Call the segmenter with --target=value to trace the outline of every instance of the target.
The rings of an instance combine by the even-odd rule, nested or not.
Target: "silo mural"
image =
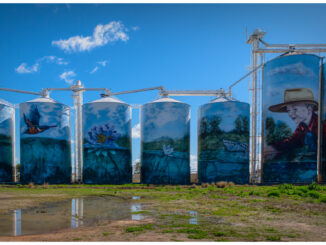
[[[313,55],[287,55],[275,59],[265,64],[263,75],[264,75],[263,88],[263,152],[263,183],[310,183],[317,180],[317,143],[318,121],[319,73],[320,57]]]
[[[0,157],[0,182],[13,182],[14,167],[13,162],[13,151],[14,143],[13,132],[14,122],[13,120],[15,111],[13,107],[8,103],[0,101]]]
[[[322,132],[321,151],[321,162],[319,168],[319,176],[318,180],[322,182],[326,182],[326,102],[325,98],[326,92],[326,64],[323,64],[323,68],[322,66],[323,71],[322,80],[323,90],[322,105],[323,103],[322,114],[321,122],[322,124]]]
[[[108,97],[89,103],[83,105],[83,136],[84,140],[83,145],[83,179],[84,183],[109,184],[115,184],[132,183],[131,141],[131,107],[127,104],[112,98]]]
[[[190,140],[190,106],[186,104],[170,98],[162,98],[146,104],[141,107],[141,179],[142,183],[161,184],[190,184],[190,164],[189,160]]]
[[[37,184],[46,183],[54,184],[67,183],[71,183],[71,160],[70,137],[70,108],[49,98],[38,98],[33,100],[20,104],[21,146],[21,183],[27,183],[32,182]]]
[[[249,104],[229,99],[223,96],[208,103],[201,106],[198,111],[198,179],[200,183],[223,181],[231,181],[235,183],[242,184],[249,182],[249,118],[250,108]]]

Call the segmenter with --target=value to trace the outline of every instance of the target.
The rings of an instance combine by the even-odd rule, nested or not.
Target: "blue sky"
[[[245,43],[246,38],[245,31],[247,26],[248,34],[258,27],[266,31],[265,41],[272,43],[326,43],[325,25],[326,21],[326,4],[309,5],[305,4],[290,5],[270,4],[209,4],[204,5],[194,4],[166,4],[162,5],[152,4],[80,4],[61,5],[51,4],[14,4],[10,5],[0,4],[0,23],[1,27],[0,48],[1,57],[0,76],[0,87],[4,87],[36,91],[48,87],[67,87],[71,81],[80,79],[86,87],[106,87],[116,91],[120,91],[162,85],[171,90],[188,89],[214,89],[225,88],[247,72],[250,62],[250,46]],[[191,155],[197,155],[196,131],[197,107],[213,98],[205,97],[178,97],[178,99],[191,105]],[[118,98],[130,104],[143,104],[158,98],[157,92],[146,92],[141,94],[122,95]],[[35,98],[35,96],[5,92],[0,92],[0,98],[16,104]],[[235,87],[233,96],[239,100],[249,102],[248,79]],[[73,105],[70,92],[52,92],[51,97],[69,106]],[[84,103],[100,98],[98,92],[88,92],[84,94]],[[134,138],[133,143],[133,159],[139,158],[139,138]],[[135,109],[133,113],[133,127],[139,123],[139,110]]]

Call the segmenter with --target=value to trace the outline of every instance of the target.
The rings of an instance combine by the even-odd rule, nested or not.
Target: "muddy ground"
[[[0,186],[0,214],[20,208],[32,207],[47,203],[74,197],[103,196],[130,201],[132,196],[137,196],[141,198],[131,202],[141,203],[143,207],[142,213],[147,217],[142,220],[108,220],[91,227],[81,227],[73,229],[68,229],[46,234],[18,236],[0,236],[0,241],[326,241],[326,186],[314,184],[303,186],[284,185],[276,186],[235,186],[224,182],[212,185],[172,186],[152,186],[134,184],[121,186],[101,185],[68,185],[18,186]],[[194,213],[196,213],[196,222],[190,222]]]

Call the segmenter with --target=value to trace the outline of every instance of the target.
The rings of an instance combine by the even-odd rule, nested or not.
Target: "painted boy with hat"
[[[273,112],[283,113],[287,112],[289,116],[297,125],[297,126],[294,132],[290,137],[274,143],[264,148],[265,153],[286,152],[305,146],[308,146],[308,152],[317,152],[318,119],[318,115],[315,113],[318,109],[318,103],[314,99],[313,93],[310,89],[306,88],[298,88],[296,89],[288,89],[284,91],[284,103],[273,105],[269,107],[269,110]]]

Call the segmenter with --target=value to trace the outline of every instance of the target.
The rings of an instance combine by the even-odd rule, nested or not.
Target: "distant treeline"
[[[173,149],[174,151],[179,152],[185,152],[189,151],[190,147],[189,142],[189,135],[187,135],[180,139],[173,139],[169,137],[161,137],[158,139],[154,141],[148,142],[143,142],[143,150],[162,150],[164,144],[165,145],[170,145]]]

